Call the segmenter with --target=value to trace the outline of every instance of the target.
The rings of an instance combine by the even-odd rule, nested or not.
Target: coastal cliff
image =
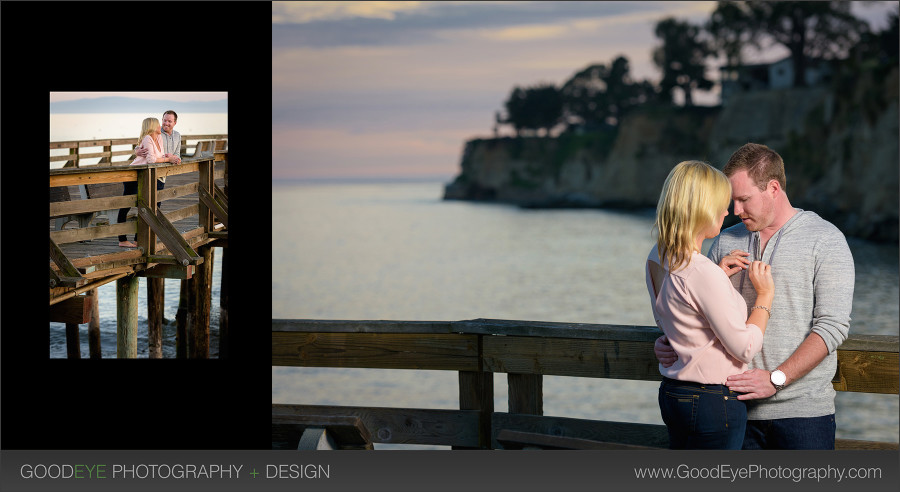
[[[879,77],[877,71],[866,71],[856,80],[827,88],[787,89],[732,95],[726,107],[662,108],[642,108],[627,115],[617,129],[542,137],[475,139],[465,143],[459,176],[445,188],[445,199],[496,201],[528,207],[606,207],[629,208],[654,207],[668,171],[680,161],[699,158],[721,169],[734,150],[748,142],[764,143],[781,154],[785,162],[788,194],[794,206],[811,210],[837,225],[847,235],[882,241],[898,241],[898,190],[900,186],[900,161],[897,69]]]

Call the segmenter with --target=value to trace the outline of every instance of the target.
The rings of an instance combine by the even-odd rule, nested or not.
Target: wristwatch
[[[776,369],[770,373],[770,380],[773,385],[778,392],[783,388],[786,381],[786,375],[781,371]]]

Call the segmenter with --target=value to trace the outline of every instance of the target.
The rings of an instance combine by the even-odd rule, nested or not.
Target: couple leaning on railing
[[[837,368],[836,350],[848,336],[854,285],[854,262],[843,233],[815,213],[792,207],[787,195],[784,165],[781,155],[763,145],[748,143],[734,152],[722,172],[700,161],[685,161],[672,168],[660,194],[654,228],[658,241],[647,258],[646,281],[655,320],[664,333],[654,346],[663,380],[659,389],[658,403],[674,449],[835,449],[835,391],[831,382]],[[742,222],[720,232],[731,199]],[[700,253],[703,240],[715,238],[706,257]]]
[[[130,165],[146,164],[168,162],[176,164],[181,162],[180,154],[181,140],[180,134],[174,130],[177,120],[177,114],[171,110],[167,110],[163,115],[162,125],[158,119],[150,117],[143,120],[140,135],[138,139],[138,145],[135,149],[135,158]],[[137,181],[123,182],[123,196],[137,194]],[[137,248],[136,238],[132,241],[128,241],[126,235],[119,235],[119,246],[129,248]],[[118,222],[125,222],[129,208],[125,207],[120,209],[118,213]],[[165,176],[157,179],[157,191],[165,188]]]

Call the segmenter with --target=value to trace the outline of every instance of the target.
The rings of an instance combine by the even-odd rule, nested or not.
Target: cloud
[[[396,18],[398,12],[407,12],[423,8],[423,2],[416,1],[313,1],[311,2],[274,2],[272,6],[273,13],[272,20],[273,24],[287,24],[292,23],[299,24],[325,20],[335,20],[351,18],[370,18],[392,20]]]

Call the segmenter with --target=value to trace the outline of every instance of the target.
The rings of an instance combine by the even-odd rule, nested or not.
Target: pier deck
[[[148,278],[148,318],[151,358],[161,357],[161,335],[163,284],[165,278],[182,280],[182,293],[190,312],[185,322],[180,322],[176,339],[176,350],[179,356],[206,358],[209,354],[209,320],[212,276],[212,247],[228,247],[227,177],[228,173],[227,135],[216,135],[211,139],[199,140],[192,155],[183,153],[181,163],[129,165],[133,157],[133,139],[51,142],[50,171],[49,289],[50,321],[66,323],[69,357],[79,357],[78,325],[89,323],[91,358],[99,357],[99,327],[96,288],[115,280],[117,293],[117,357],[136,357],[138,277]],[[123,248],[118,245],[119,234],[135,240],[138,248]],[[221,311],[220,331],[227,332],[227,308],[223,305]],[[122,183],[136,182],[137,193],[125,195]],[[120,208],[130,208],[129,217],[120,224],[117,217]],[[166,189],[156,190],[157,179],[166,177]],[[101,161],[93,165],[82,165],[82,161],[99,157]],[[103,152],[86,154],[81,150],[102,147]],[[53,161],[67,161],[62,168],[52,169]],[[69,149],[69,154],[51,155],[60,149]],[[220,354],[226,341],[223,336],[220,340]],[[127,156],[127,160],[113,160],[114,156]],[[112,150],[116,146],[125,146],[125,150]]]

